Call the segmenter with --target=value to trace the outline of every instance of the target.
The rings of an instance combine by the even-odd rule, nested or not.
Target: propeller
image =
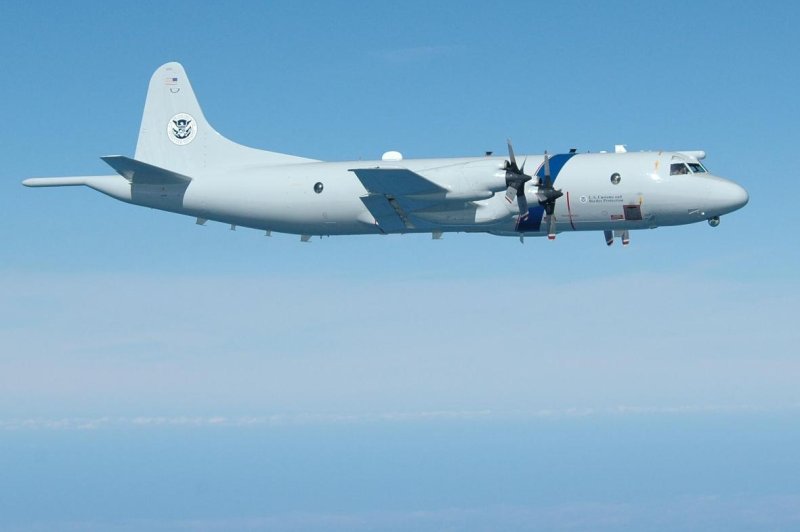
[[[528,204],[524,188],[526,183],[532,179],[532,176],[525,174],[524,169],[527,158],[523,161],[522,166],[518,166],[510,138],[506,141],[508,145],[509,159],[506,163],[506,183],[507,187],[506,194],[506,199],[509,203],[513,203],[515,195],[518,206],[520,217],[525,217],[528,213]]]
[[[551,240],[555,239],[555,219],[554,212],[556,200],[564,195],[560,189],[554,189],[550,171],[549,157],[546,150],[544,156],[544,178],[539,180],[537,194],[538,202],[544,209],[548,217],[548,238]]]

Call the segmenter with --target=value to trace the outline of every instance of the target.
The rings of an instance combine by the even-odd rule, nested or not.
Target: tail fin
[[[176,62],[161,65],[151,77],[135,155],[136,160],[183,174],[196,176],[207,172],[231,169],[245,165],[269,165],[288,164],[314,161],[309,159],[246,147],[230,141],[214,130],[204,117],[182,65]]]

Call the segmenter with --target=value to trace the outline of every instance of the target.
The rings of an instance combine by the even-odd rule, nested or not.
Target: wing
[[[447,190],[422,176],[405,168],[387,168],[376,167],[363,169],[351,169],[356,175],[368,192],[361,200],[376,220],[381,230],[385,232],[394,232],[417,228],[412,218],[414,211],[434,206],[443,200]]]
[[[397,196],[410,196],[443,193],[447,190],[422,176],[404,168],[377,168],[357,169],[350,170],[355,173],[366,189],[372,194],[377,194]]]

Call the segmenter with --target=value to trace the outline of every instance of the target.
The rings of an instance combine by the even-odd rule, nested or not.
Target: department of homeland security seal
[[[195,137],[197,133],[197,126],[192,116],[186,113],[178,113],[169,120],[167,124],[167,134],[169,139],[176,145],[185,145],[191,142]]]

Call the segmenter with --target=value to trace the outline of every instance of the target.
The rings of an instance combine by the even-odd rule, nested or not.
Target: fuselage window
[[[670,175],[682,175],[689,174],[689,168],[683,163],[672,163],[670,169]]]
[[[701,164],[697,163],[688,163],[689,166],[693,173],[706,173],[707,171]]]

